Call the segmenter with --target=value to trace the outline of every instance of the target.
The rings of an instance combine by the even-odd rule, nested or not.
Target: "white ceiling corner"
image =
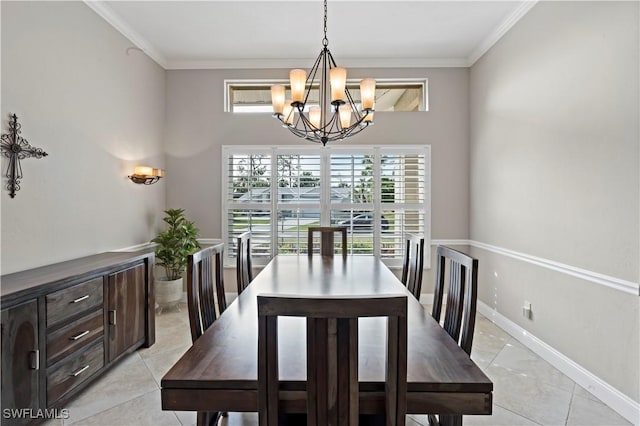
[[[508,15],[502,23],[481,42],[467,59],[467,66],[471,67],[475,62],[479,59],[505,34],[524,16],[526,15],[531,8],[537,4],[538,0],[530,0],[522,2],[510,15]]]
[[[170,1],[99,1],[84,0],[88,6],[165,69],[284,68],[299,67],[301,63],[312,62],[320,47],[319,36],[320,28],[315,28],[315,22],[322,19],[321,11],[315,16],[318,0],[213,0],[192,2]],[[414,68],[427,67],[470,67],[536,4],[538,0],[480,0],[462,1],[442,0],[330,0],[337,12],[332,16],[329,4],[329,40],[337,39],[343,51],[331,47],[340,65],[348,67]],[[292,36],[283,25],[269,24],[272,10],[278,16],[287,15],[287,22],[294,22],[298,19],[311,19],[300,26],[309,30]],[[358,29],[369,35],[361,38],[347,19],[362,7],[364,1],[368,3],[366,11],[372,14],[369,24],[358,16]],[[283,53],[290,52],[308,57],[283,58]],[[245,20],[249,24],[244,28],[229,17]]]
[[[141,35],[120,17],[102,0],[83,0],[85,4],[89,7],[124,36],[130,40],[135,46],[139,48],[159,65],[163,68],[167,70],[168,64],[167,58],[157,50],[155,46]]]

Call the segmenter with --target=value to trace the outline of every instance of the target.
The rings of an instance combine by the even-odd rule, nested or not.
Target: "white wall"
[[[639,281],[639,164],[639,11],[637,2],[540,2],[470,70],[471,177],[470,230],[472,240],[605,275],[607,280],[620,279],[635,283]],[[631,294],[475,247],[472,252],[480,259],[479,299],[631,398],[639,400],[639,295]],[[532,303],[534,320],[524,320],[520,311],[525,299]]]
[[[287,79],[288,70],[207,70],[167,71],[167,135],[166,140],[168,184],[167,206],[185,208],[189,217],[195,221],[202,231],[202,236],[209,238],[221,238],[221,145],[293,145],[308,146],[309,142],[303,141],[284,129],[268,114],[236,114],[223,112],[224,79]],[[468,123],[468,69],[349,69],[350,77],[429,78],[429,112],[376,113],[376,124],[360,134],[339,143],[352,145],[399,144],[431,144],[432,170],[432,239],[468,239],[469,183]]]
[[[14,199],[9,198],[4,179],[0,196],[2,220],[1,266],[3,274],[148,241],[159,226],[165,204],[165,184],[161,182],[153,186],[135,185],[126,178],[135,164],[146,163],[159,167],[163,166],[163,128],[165,96],[165,71],[138,50],[127,50],[132,44],[82,2],[13,2],[1,1],[1,92],[2,133],[7,132],[8,113],[16,113],[22,125],[22,135],[34,146],[44,149],[50,156],[42,159],[26,159],[22,161],[24,176],[20,190]],[[2,157],[2,172],[6,170],[7,160]]]

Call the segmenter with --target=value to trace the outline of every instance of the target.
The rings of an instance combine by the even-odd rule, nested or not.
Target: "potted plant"
[[[188,255],[200,248],[197,238],[199,230],[193,223],[185,218],[184,209],[169,209],[164,211],[166,215],[163,220],[169,226],[166,230],[160,233],[151,241],[157,244],[155,253],[157,264],[165,269],[166,275],[156,279],[155,286],[156,303],[161,308],[177,304],[182,299],[183,285],[183,275],[186,269]]]

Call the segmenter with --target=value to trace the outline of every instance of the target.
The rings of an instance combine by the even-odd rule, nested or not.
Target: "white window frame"
[[[315,146],[304,147],[278,146],[269,147],[253,145],[222,145],[222,162],[221,175],[222,189],[221,193],[222,223],[222,237],[224,242],[228,244],[228,210],[233,209],[251,209],[270,210],[272,219],[280,207],[287,206],[294,208],[318,208],[316,203],[303,203],[283,204],[278,202],[277,167],[277,155],[320,155],[321,159],[320,177],[321,181],[321,198],[320,203],[321,225],[326,226],[330,224],[330,214],[333,206],[337,208],[337,204],[332,205],[330,197],[331,192],[330,177],[330,158],[332,154],[374,155],[374,198],[372,203],[352,203],[347,206],[363,210],[370,209],[375,213],[373,240],[374,256],[380,257],[380,213],[385,209],[391,210],[398,209],[420,210],[424,211],[425,268],[429,270],[431,262],[431,145],[402,145],[394,146],[386,145],[361,147],[355,146],[327,146],[323,148]],[[424,155],[425,178],[424,187],[424,201],[420,203],[385,203],[381,202],[380,156],[384,154],[412,154],[412,153]],[[256,155],[258,154],[270,155],[271,167],[270,203],[244,203],[240,205],[229,203],[228,160],[230,155]],[[271,257],[278,254],[277,238],[278,234],[278,220],[271,220]],[[388,266],[393,267],[401,266],[401,259],[384,259]],[[235,257],[230,256],[232,250],[226,250],[225,263],[229,266],[235,262]],[[254,266],[263,266],[266,262],[255,259]]]
[[[290,80],[284,79],[225,79],[223,83],[224,84],[223,99],[223,112],[234,113],[231,103],[232,101],[230,94],[231,86],[265,86],[265,88],[275,84],[281,84],[287,86]],[[419,112],[429,112],[429,99],[428,78],[422,77],[420,78],[377,78],[376,81],[382,84],[391,85],[422,84],[422,108]],[[348,79],[346,84],[350,85],[357,84],[360,79]],[[266,114],[266,112],[245,112],[242,114]],[[375,113],[387,113],[393,111],[378,111]]]

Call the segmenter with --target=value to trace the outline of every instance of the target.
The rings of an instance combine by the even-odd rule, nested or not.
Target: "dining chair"
[[[223,275],[224,244],[216,244],[202,249],[187,256],[187,300],[192,342],[194,342],[213,324],[217,317],[215,306],[215,300],[217,295],[218,314],[222,314],[226,308],[226,302]],[[215,425],[221,416],[226,416],[226,413],[212,412],[197,412],[197,426]]]
[[[465,352],[470,356],[475,325],[477,293],[478,260],[456,250],[443,246],[437,246],[437,255],[436,283],[435,287],[432,314],[435,320],[440,322],[443,306],[443,296],[446,289],[447,294],[443,327]],[[462,415],[428,415],[429,426],[462,426]],[[445,277],[448,277],[448,284],[445,290]]]
[[[251,233],[247,231],[237,237],[236,275],[237,281],[237,290],[239,296],[253,279],[251,255]]]
[[[334,234],[340,232],[342,244],[342,250],[341,248],[343,258],[346,258],[347,254],[347,227],[336,227],[329,226],[325,227],[308,227],[308,256],[313,256],[313,246],[314,234],[320,234],[320,252],[321,256],[334,256],[335,251],[334,242]]]
[[[407,295],[374,295],[366,297],[308,297],[265,295],[258,295],[258,395],[259,425],[264,426],[277,426],[279,415],[280,389],[278,363],[278,316],[306,317],[307,327],[307,369],[306,397],[307,405],[307,426],[318,426],[333,424],[356,426],[359,420],[358,341],[358,317],[387,317],[387,330],[385,366],[385,413],[387,425],[405,425],[406,408],[407,368]]]
[[[405,243],[405,249],[403,255],[403,259],[402,282],[418,301],[420,299],[422,280],[424,261],[424,237],[409,233],[404,235]]]

